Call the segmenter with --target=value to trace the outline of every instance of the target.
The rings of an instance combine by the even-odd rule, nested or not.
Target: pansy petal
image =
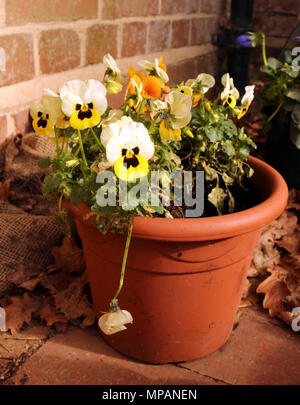
[[[66,115],[70,117],[76,110],[76,105],[78,104],[82,105],[83,103],[82,99],[78,96],[75,95],[71,93],[69,93],[64,96],[62,100],[62,110]]]
[[[101,141],[104,146],[105,147],[106,147],[109,140],[114,136],[118,136],[120,131],[120,128],[118,124],[116,123],[111,123],[102,130],[101,137]]]
[[[122,146],[120,142],[120,137],[118,136],[112,136],[107,143],[106,148],[106,157],[109,162],[113,165],[122,155]]]
[[[81,103],[83,102],[83,98],[86,90],[86,85],[84,81],[78,80],[72,80],[65,83],[60,90],[60,96],[62,99],[68,95],[76,96],[80,98],[81,99]]]
[[[31,104],[30,110],[30,114],[33,120],[34,119],[38,117],[38,113],[41,112],[43,113],[44,112],[44,108],[42,104],[40,103],[36,103],[32,105]]]

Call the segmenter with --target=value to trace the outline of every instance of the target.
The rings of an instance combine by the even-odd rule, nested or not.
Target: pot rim
[[[133,236],[137,238],[178,242],[190,242],[214,240],[219,240],[258,230],[271,222],[275,219],[283,212],[288,200],[288,188],[286,183],[282,176],[272,167],[263,161],[255,157],[249,156],[248,162],[254,170],[253,178],[258,189],[264,197],[263,201],[254,207],[235,213],[220,216],[193,218],[167,218],[135,217],[133,227]],[[89,212],[90,208],[83,203],[73,206],[68,202],[64,202],[64,204],[78,220],[91,223],[91,220],[84,220],[82,216]]]

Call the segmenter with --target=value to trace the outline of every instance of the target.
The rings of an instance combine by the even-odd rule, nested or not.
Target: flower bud
[[[194,138],[194,136],[190,128],[186,127],[184,130],[184,133],[191,138]]]
[[[106,87],[108,95],[109,94],[115,94],[119,93],[122,89],[122,84],[116,81],[112,80],[108,80],[106,83]]]
[[[66,166],[70,168],[73,167],[77,166],[79,164],[79,160],[77,159],[70,159],[72,160],[68,160],[65,164]]]

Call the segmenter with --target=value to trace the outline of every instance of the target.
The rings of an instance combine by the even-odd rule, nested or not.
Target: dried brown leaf
[[[284,308],[283,303],[286,298],[290,293],[283,275],[280,272],[280,270],[275,271],[259,285],[256,291],[258,293],[264,293],[265,295],[263,302],[263,308],[268,309],[271,317],[273,317],[283,312],[284,312]]]
[[[44,297],[42,303],[40,307],[36,313],[42,320],[46,321],[47,326],[51,326],[56,323],[67,323],[68,321],[62,314],[58,314],[52,302],[51,298],[47,297]]]
[[[17,286],[19,286],[34,277],[39,275],[42,271],[42,267],[37,265],[38,266],[34,266],[28,267],[22,264],[18,264],[13,271],[9,273],[8,278],[8,282],[9,282]]]
[[[87,282],[85,274],[81,277],[77,278],[71,283],[67,289],[58,292],[53,294],[56,309],[60,312],[63,313],[68,320],[75,320],[79,318],[84,318],[80,326],[84,327],[92,325],[95,321],[95,315],[93,307],[89,301],[87,294],[85,291],[87,288]]]
[[[0,201],[8,201],[11,195],[12,197],[13,193],[10,189],[10,185],[12,181],[12,179],[8,179],[3,182],[0,182]]]
[[[10,304],[4,306],[6,313],[6,331],[10,330],[13,335],[19,332],[25,322],[28,324],[30,323],[33,313],[36,312],[40,305],[40,299],[37,297],[30,297],[26,292],[23,296],[15,296],[10,298]]]
[[[279,247],[283,248],[291,254],[296,254],[294,255],[300,254],[300,234],[299,232],[295,232],[292,234],[283,236],[281,240],[277,241],[276,243]]]
[[[85,263],[82,250],[79,248],[73,238],[65,237],[63,240],[62,246],[58,247],[54,247],[52,250],[52,254],[55,260],[55,263],[57,268],[69,273],[81,273],[85,267]]]

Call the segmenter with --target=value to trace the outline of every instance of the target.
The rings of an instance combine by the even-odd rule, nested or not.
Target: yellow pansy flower
[[[180,141],[181,139],[181,129],[173,129],[167,124],[166,120],[162,120],[160,124],[159,131],[161,138],[166,141],[172,140],[173,141]]]

